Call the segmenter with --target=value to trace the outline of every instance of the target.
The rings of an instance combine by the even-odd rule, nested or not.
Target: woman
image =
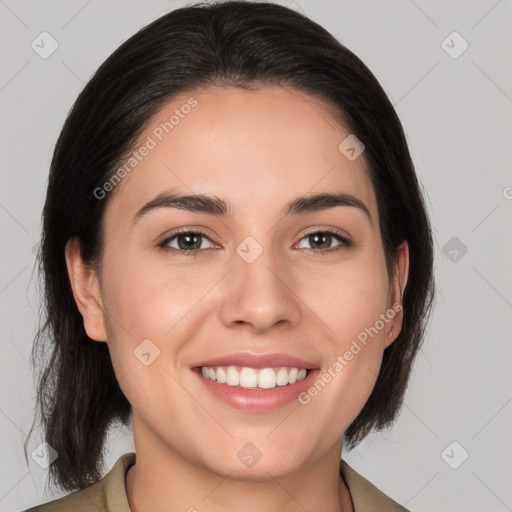
[[[38,389],[41,422],[53,461],[49,468],[52,481],[72,494],[29,510],[36,511],[144,511],[316,510],[331,511],[406,510],[341,461],[342,449],[355,447],[369,432],[391,426],[400,408],[414,359],[421,344],[434,296],[432,235],[425,206],[400,122],[382,87],[365,65],[322,27],[293,10],[270,3],[225,2],[184,7],[159,18],[126,41],[105,61],[79,96],[64,125],[53,156],[44,213],[42,251],[47,319],[34,348],[34,360],[47,356]],[[117,421],[126,425],[131,419],[136,452],[123,455],[107,475],[101,478],[104,441],[108,426]]]

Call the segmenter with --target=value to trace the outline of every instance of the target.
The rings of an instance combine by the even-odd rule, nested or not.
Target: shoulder
[[[125,454],[118,459],[110,471],[100,480],[84,489],[65,496],[41,505],[36,506],[24,511],[25,512],[130,512],[126,495],[125,480],[126,471],[135,463],[135,453],[131,452]]]
[[[348,488],[352,498],[355,512],[409,512],[409,511],[386,495],[361,475],[353,469],[343,460],[341,460],[340,467],[340,473],[344,480]]]

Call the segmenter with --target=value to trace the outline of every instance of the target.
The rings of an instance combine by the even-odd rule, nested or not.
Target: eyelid
[[[180,234],[186,233],[199,234],[213,243],[215,243],[212,238],[212,236],[207,233],[208,229],[203,227],[187,226],[185,227],[177,228],[169,231],[164,234],[162,240],[160,244],[167,242],[171,239]],[[167,234],[170,232],[172,234]]]
[[[352,237],[344,230],[330,226],[315,226],[311,228],[306,228],[300,235],[300,242],[304,238],[313,234],[321,232],[322,233],[326,233],[330,232],[338,235],[348,243],[353,243]]]

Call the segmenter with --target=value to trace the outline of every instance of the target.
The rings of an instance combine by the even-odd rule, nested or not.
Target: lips
[[[281,353],[262,354],[246,352],[233,354],[196,362],[190,367],[198,379],[200,384],[222,403],[239,410],[250,412],[261,412],[270,411],[283,407],[297,400],[298,396],[310,386],[320,371],[320,364],[290,355]],[[277,379],[270,382],[268,375],[260,382],[260,373],[273,373],[274,369],[279,369]],[[229,381],[233,375],[240,377],[240,383]],[[250,374],[251,379],[247,380],[247,375],[243,376],[244,372]],[[281,373],[286,374],[287,382],[282,378]],[[257,373],[257,381],[253,380]],[[233,374],[230,378],[229,371]]]
[[[290,384],[274,387],[271,389],[249,389],[239,386],[231,386],[203,376],[196,367],[193,372],[198,380],[197,382],[222,404],[238,410],[249,413],[256,413],[269,412],[289,405],[297,401],[301,395],[309,388],[320,373],[320,369],[306,370],[301,368],[300,372],[308,372],[305,377]],[[294,371],[297,372],[296,366]]]
[[[237,353],[197,362],[192,365],[192,369],[204,367],[229,366],[238,366],[259,369],[265,368],[292,367],[309,370],[315,369],[319,367],[317,363],[301,359],[290,355],[279,353],[264,354],[248,353]]]

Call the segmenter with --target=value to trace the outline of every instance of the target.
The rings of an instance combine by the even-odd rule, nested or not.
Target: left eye
[[[329,249],[332,247],[325,247],[326,245],[330,245],[333,239],[337,240],[340,243],[332,248],[335,250],[342,249],[342,248],[350,246],[350,242],[348,240],[336,233],[328,231],[320,231],[308,234],[301,240],[308,240],[310,244],[317,244],[324,247],[317,248],[312,248],[313,251],[317,251],[326,252],[321,249]]]

